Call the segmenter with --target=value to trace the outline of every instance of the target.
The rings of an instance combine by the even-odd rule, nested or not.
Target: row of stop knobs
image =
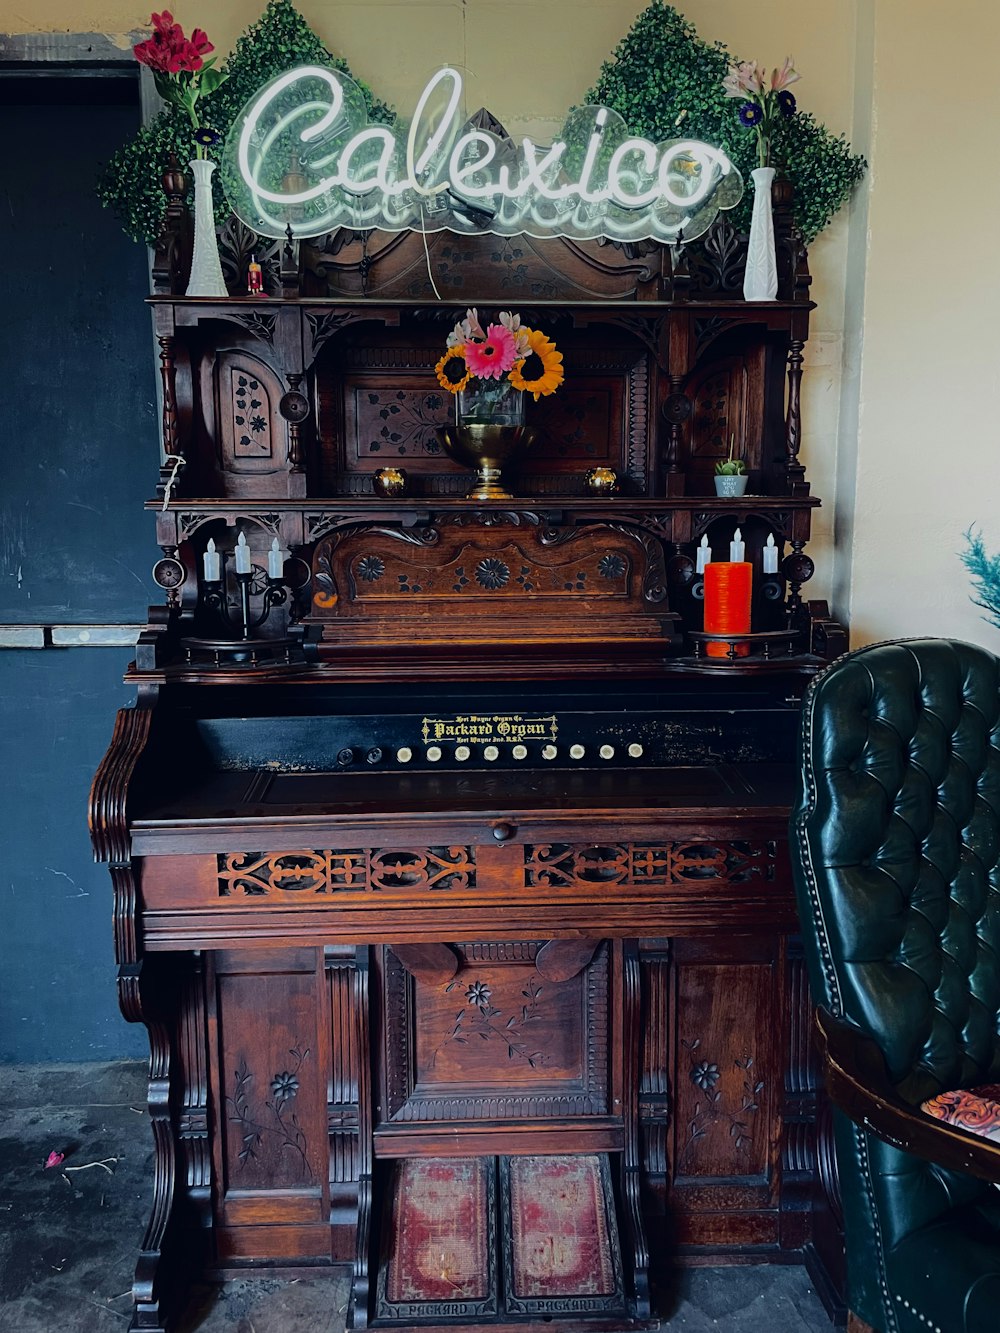
[[[353,749],[344,747],[338,754],[337,763],[342,769],[355,763],[360,753]],[[410,746],[400,746],[395,753],[396,762],[406,765],[420,756]],[[437,745],[429,745],[423,751],[422,757],[428,762],[437,763],[446,757],[443,748]],[[364,753],[364,762],[371,766],[380,765],[386,756],[380,747],[372,747]],[[473,757],[472,747],[462,744],[453,748],[452,757],[455,761],[462,763]],[[501,748],[490,743],[482,748],[481,758],[488,762],[496,762],[501,756]],[[583,760],[587,755],[587,747],[575,742],[564,751],[574,761]],[[555,744],[550,743],[540,747],[539,753],[542,760],[553,761],[559,757],[560,751]],[[596,750],[597,757],[608,762],[616,757],[615,745],[605,743]],[[529,748],[522,744],[514,744],[510,750],[510,756],[517,761],[523,761],[529,758]],[[629,744],[626,751],[629,758],[640,759],[644,752],[642,744],[634,742]]]

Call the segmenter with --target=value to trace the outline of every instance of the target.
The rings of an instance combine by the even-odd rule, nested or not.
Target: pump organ
[[[165,465],[151,509],[162,553],[154,575],[163,589],[128,674],[138,700],[120,713],[91,797],[94,849],[111,866],[122,1009],[149,1027],[156,1194],[136,1273],[134,1329],[162,1327],[179,1272],[352,1267],[352,1325],[512,1324],[553,1317],[617,1328],[655,1321],[656,1294],[677,1262],[805,1260],[833,1302],[838,1247],[830,1210],[786,842],[797,706],[803,685],[846,641],[822,604],[805,600],[812,497],[800,460],[799,385],[810,307],[805,256],[778,192],[779,300],[751,306],[738,295],[746,241],[721,219],[696,250],[438,234],[427,239],[440,302],[432,298],[421,236],[343,233],[262,251],[270,298],[181,298],[190,229],[175,171],[151,300],[163,380]],[[439,452],[433,432],[451,410],[432,373],[447,332],[468,306],[512,308],[557,339],[567,361],[564,390],[531,410],[543,443],[517,470],[515,502],[467,502],[468,475]],[[754,638],[748,658],[705,660],[692,636],[701,626],[694,549],[705,533],[719,555],[739,525],[755,568]],[[253,553],[252,600],[263,595],[267,554],[278,537],[286,593],[248,643],[230,638],[202,578],[208,540],[229,551],[241,532]],[[733,432],[744,444],[751,494],[719,500],[709,479]],[[255,239],[232,221],[221,239],[234,292]],[[408,469],[411,493],[389,501],[372,493],[373,472],[388,463]],[[620,472],[620,495],[588,495],[582,474],[597,464]],[[760,550],[771,532],[782,552],[778,576],[760,577]]]

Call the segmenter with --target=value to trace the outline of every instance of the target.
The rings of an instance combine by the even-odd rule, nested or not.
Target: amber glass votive
[[[704,629],[706,633],[749,634],[751,624],[752,566],[750,562],[712,562],[706,565],[704,572]],[[717,658],[730,656],[731,645],[723,641],[710,641],[705,644],[706,655]],[[731,647],[736,656],[749,655],[749,644],[736,642]]]

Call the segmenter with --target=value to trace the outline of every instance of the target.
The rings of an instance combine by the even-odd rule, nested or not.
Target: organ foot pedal
[[[456,1324],[525,1328],[571,1317],[579,1316],[579,1327],[589,1329],[656,1328],[656,1323],[633,1320],[626,1287],[609,1158],[605,1153],[555,1156],[523,1156],[405,1159],[392,1164],[385,1197],[372,1327],[428,1329]]]

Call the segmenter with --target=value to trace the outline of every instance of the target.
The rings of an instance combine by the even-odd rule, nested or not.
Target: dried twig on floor
[[[65,1167],[63,1173],[83,1171],[95,1167],[99,1167],[103,1169],[110,1175],[115,1175],[109,1163],[116,1165],[120,1159],[116,1157],[108,1158],[90,1162],[76,1166]]]

